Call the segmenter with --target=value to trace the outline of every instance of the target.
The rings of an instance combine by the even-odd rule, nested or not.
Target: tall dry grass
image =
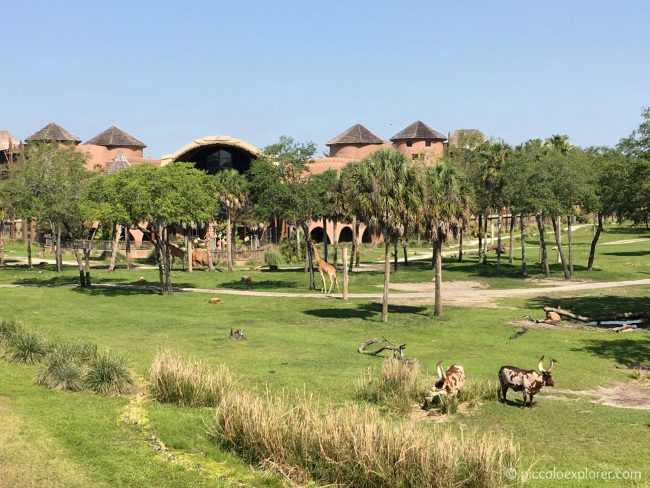
[[[410,362],[394,358],[388,358],[383,361],[378,376],[372,367],[367,372],[361,375],[355,383],[355,394],[360,399],[386,407],[389,410],[401,413],[407,413],[411,408],[413,403],[422,400],[424,389],[418,361],[414,360]]]
[[[149,372],[152,396],[159,402],[170,403],[180,406],[197,407],[216,407],[224,393],[233,387],[236,378],[224,364],[214,369],[199,360],[185,358],[177,354],[163,349],[157,355],[153,362]]]
[[[270,467],[290,477],[297,483],[304,483],[310,478],[323,482],[370,488],[420,488],[457,486],[489,488],[507,486],[505,471],[518,464],[518,450],[509,439],[492,435],[467,434],[458,436],[442,428],[426,428],[411,422],[391,422],[383,418],[375,407],[348,405],[341,408],[322,411],[308,398],[290,403],[286,397],[271,396],[261,397],[254,394],[233,389],[224,394],[213,422],[209,427],[209,435],[221,445],[235,451],[251,462]]]

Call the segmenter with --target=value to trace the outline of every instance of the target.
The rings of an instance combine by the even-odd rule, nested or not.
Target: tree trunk
[[[408,266],[409,265],[408,260],[407,247],[408,249],[408,243],[406,239],[402,239],[402,243],[404,259],[404,266]]]
[[[186,246],[187,272],[192,274],[193,268],[193,246],[192,239],[190,233],[190,226],[188,225],[185,229],[185,242]],[[172,261],[173,263],[173,258]]]
[[[520,229],[521,251],[521,266],[522,276],[525,277],[527,276],[527,264],[526,260],[525,241],[525,225],[523,213],[520,216]]]
[[[464,229],[462,225],[459,232],[459,247],[458,258],[458,262],[461,263],[463,262],[463,241]]]
[[[497,256],[497,267],[496,265],[497,272],[499,272],[501,268],[501,247],[502,225],[502,220],[501,215],[499,212],[497,227],[497,248],[496,252]]]
[[[570,279],[569,269],[566,263],[561,243],[560,231],[561,223],[561,218],[552,217],[552,223],[556,242],[558,253],[562,266],[565,280]]]
[[[91,252],[90,242],[84,247],[83,251],[84,261],[85,283],[86,288],[91,288],[90,258],[90,250]]]
[[[333,264],[336,268],[337,267],[338,255],[338,242],[337,235],[338,219],[335,217],[333,220],[333,248],[334,246],[333,255]]]
[[[33,269],[32,254],[32,236],[33,218],[28,216],[27,220],[28,224],[27,245],[27,251],[28,267],[29,271]]]
[[[111,253],[111,259],[110,257],[108,272],[113,272],[115,267],[116,262],[117,250],[121,231],[121,227],[116,221],[113,225],[113,239]]]
[[[130,227],[128,224],[125,228],[125,244],[126,264],[127,270],[131,270],[131,244]]]
[[[394,242],[394,260],[393,258],[394,266],[394,271],[396,272],[398,268],[398,246],[397,237]]]
[[[573,257],[572,234],[572,227],[571,216],[567,216],[567,232],[568,254],[568,268],[570,277],[572,277],[574,272],[573,269]]]
[[[172,258],[171,251],[169,245],[169,231],[165,228],[164,234],[163,247],[165,262],[164,271],[165,269],[165,294],[170,295],[173,293],[172,285],[171,280]]]
[[[550,276],[550,271],[544,232],[543,214],[536,214],[535,217],[537,223],[540,239],[541,265],[546,277],[549,278]]]
[[[597,224],[595,232],[591,243],[590,252],[588,260],[588,264],[587,268],[588,272],[593,270],[593,266],[595,255],[596,246],[603,228],[603,217],[602,213],[597,213]]]
[[[354,265],[357,248],[358,244],[357,245],[358,233],[358,225],[356,216],[353,216],[352,227],[353,238],[352,241],[352,245],[349,263],[350,271],[352,271]]]
[[[384,262],[384,283],[382,303],[382,307],[381,322],[387,322],[388,316],[388,300],[389,294],[390,272],[390,241],[388,237],[386,232],[384,232],[385,239]]]
[[[442,246],[442,239],[438,239],[435,245],[435,287],[434,310],[434,316],[439,317],[442,315],[441,286],[442,280],[441,252]]]
[[[160,291],[161,295],[165,295],[165,250],[163,244],[164,239],[163,234],[163,226],[160,224],[156,224],[155,229],[154,243],[157,253],[157,257],[159,273],[159,279]]]
[[[56,239],[55,256],[57,272],[62,272],[62,256],[61,241],[62,227],[61,223],[55,223],[56,233]]]
[[[73,239],[73,248],[75,257],[78,265],[79,277],[79,285],[82,289],[86,287],[86,282],[83,264],[82,257],[79,251],[76,240]]]
[[[226,231],[227,237],[226,235],[227,241],[227,268],[228,272],[232,272],[232,240],[231,217],[231,212],[229,207],[227,210],[227,227]]]
[[[557,221],[557,226],[553,226],[555,232],[556,227],[557,229],[557,233],[559,233],[560,234],[556,234],[556,242],[560,241],[559,242],[556,263],[559,264],[562,262],[561,257],[561,255],[559,247],[561,247],[561,217],[558,216],[557,218],[552,218]],[[555,224],[556,222],[552,222]]]
[[[323,246],[323,258],[326,262],[328,259],[328,243],[327,224],[327,220],[324,216],[322,220],[323,230],[323,236],[322,240]]]
[[[4,217],[0,216],[0,266],[5,266],[5,249],[4,228],[5,224],[4,223]]]
[[[485,216],[484,223],[484,236],[483,243],[482,262],[483,264],[487,264],[487,239],[489,218],[489,209],[488,209]]]
[[[479,213],[478,218],[478,263],[482,262],[483,239],[482,230],[483,226],[482,213]]]
[[[360,250],[361,246],[357,243],[355,255],[354,259],[355,265],[355,267],[360,267]],[[358,220],[355,216],[355,227],[356,239],[359,239],[359,229],[360,225]]]
[[[296,241],[297,251],[297,255],[299,262],[302,258],[301,247],[300,231],[299,227],[296,226],[295,230],[296,232]]]
[[[312,251],[310,243],[310,238],[307,224],[301,224],[301,226],[305,235],[305,241],[306,249],[305,251],[307,271],[309,271],[309,290],[315,290],[315,278],[313,260]]]
[[[343,266],[343,300],[348,301],[348,288],[349,284],[348,267],[348,249],[345,245],[342,252]]]
[[[513,263],[513,237],[515,222],[515,216],[513,212],[511,211],[510,217],[509,238],[509,256],[508,263],[511,264]]]

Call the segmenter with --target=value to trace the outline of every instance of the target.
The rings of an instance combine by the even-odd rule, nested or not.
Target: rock
[[[221,298],[217,297],[212,297],[214,298],[209,299],[208,303],[211,304],[219,304],[223,303],[223,300]]]

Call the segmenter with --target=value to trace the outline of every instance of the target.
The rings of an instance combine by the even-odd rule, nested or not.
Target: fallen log
[[[379,348],[371,351],[367,350],[368,346],[378,343],[378,339],[372,338],[361,343],[358,349],[359,354],[377,355],[386,350],[393,351],[393,357],[402,359],[404,357],[403,352],[406,347],[406,344],[396,345],[384,338],[383,339]]]
[[[614,332],[620,333],[621,332],[625,332],[632,331],[638,327],[634,324],[627,324],[622,326],[609,329],[609,331]]]
[[[550,312],[556,313],[559,315],[567,317],[577,321],[586,322],[592,322],[593,320],[588,317],[583,316],[569,312],[560,308],[544,307],[543,309],[547,314]]]

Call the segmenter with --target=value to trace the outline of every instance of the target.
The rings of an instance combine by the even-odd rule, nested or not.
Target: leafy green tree
[[[227,262],[228,272],[232,271],[233,261],[232,217],[245,205],[248,192],[248,181],[244,175],[233,169],[227,169],[220,172],[215,175],[216,183],[216,192],[217,198],[226,211],[227,217],[226,229],[227,249]]]
[[[411,162],[406,159],[404,155],[392,148],[379,150],[362,161],[358,168],[353,174],[354,184],[358,191],[355,206],[358,214],[371,229],[382,234],[384,238],[384,284],[381,320],[386,323],[388,315],[388,298],[390,279],[390,245],[399,236],[403,225],[403,207],[414,208],[418,207],[420,198],[420,191],[415,170]]]

